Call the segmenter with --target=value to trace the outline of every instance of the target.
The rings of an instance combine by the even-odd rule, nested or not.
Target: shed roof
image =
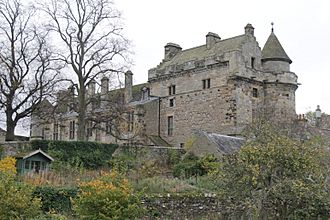
[[[17,155],[16,158],[26,159],[40,153],[41,154],[45,157],[52,161],[54,161],[54,159],[50,156],[40,149],[36,150],[27,154],[22,153],[21,155]]]

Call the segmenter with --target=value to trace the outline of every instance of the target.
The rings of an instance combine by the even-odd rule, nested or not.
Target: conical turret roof
[[[264,46],[262,50],[262,61],[283,61],[287,62],[291,64],[292,62],[288,55],[286,53],[273,31],[272,31]]]

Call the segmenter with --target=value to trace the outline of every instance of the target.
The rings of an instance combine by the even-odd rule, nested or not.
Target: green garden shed
[[[17,162],[16,165],[17,169],[17,173],[22,175],[23,174],[32,172],[34,173],[38,173],[47,172],[49,169],[51,164],[54,160],[53,158],[40,149],[33,151],[33,152],[17,156],[16,157]]]

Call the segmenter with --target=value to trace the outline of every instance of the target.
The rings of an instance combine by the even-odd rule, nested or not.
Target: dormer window
[[[149,88],[145,87],[143,87],[142,92],[142,100],[148,100],[149,98],[150,93],[148,92],[150,91]]]

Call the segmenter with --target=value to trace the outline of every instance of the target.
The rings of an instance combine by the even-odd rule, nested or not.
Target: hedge
[[[106,144],[94,142],[74,141],[60,141],[38,140],[34,140],[30,142],[33,150],[40,149],[50,154],[55,159],[65,163],[81,162],[84,167],[94,169],[100,167],[105,166],[110,159],[111,159],[114,152],[118,147],[118,145],[112,144]]]

